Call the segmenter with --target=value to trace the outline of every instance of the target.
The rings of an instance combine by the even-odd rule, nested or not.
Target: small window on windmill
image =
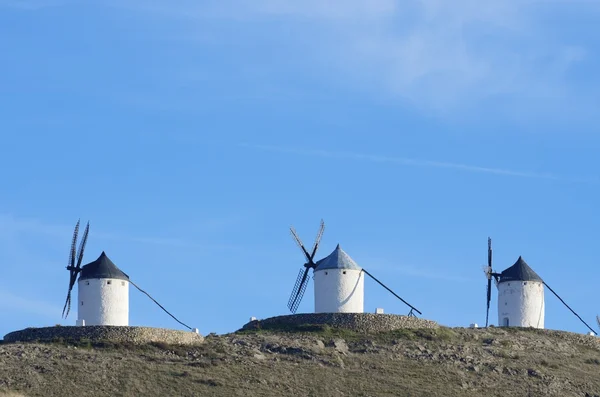
[[[82,300],[81,303],[82,307],[84,303]]]
[[[325,271],[325,275],[328,275],[328,273],[329,272]]]
[[[125,286],[125,281],[121,281],[121,286]]]
[[[107,283],[109,286],[111,284],[111,280],[108,280]]]
[[[526,280],[523,284],[523,285],[527,285],[527,281]]]
[[[89,285],[89,281],[86,281],[86,285]]]
[[[343,274],[346,274],[346,271],[344,269]]]

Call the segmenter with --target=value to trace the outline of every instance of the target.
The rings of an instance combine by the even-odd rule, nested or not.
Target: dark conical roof
[[[499,282],[514,281],[536,281],[541,282],[543,281],[539,275],[525,262],[521,256],[520,256],[515,264],[505,270],[501,273]]]
[[[362,270],[356,263],[346,252],[342,250],[339,244],[338,244],[334,251],[328,256],[318,261],[317,260],[315,271],[327,269],[347,269]]]
[[[129,277],[118,268],[107,256],[104,251],[103,251],[99,257],[94,261],[83,266],[80,275],[80,280],[91,279],[108,278],[125,280],[129,280]]]

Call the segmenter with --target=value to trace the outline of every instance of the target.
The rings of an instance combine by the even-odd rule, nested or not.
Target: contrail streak
[[[307,156],[342,159],[356,160],[404,165],[422,167],[454,169],[470,172],[484,173],[525,178],[540,179],[572,182],[581,183],[598,183],[598,179],[571,177],[564,177],[549,173],[530,172],[468,165],[464,164],[456,163],[422,160],[399,157],[394,157],[364,154],[349,152],[339,152],[320,150],[314,150],[298,149],[267,145],[241,143],[239,146],[280,153],[287,153]]]

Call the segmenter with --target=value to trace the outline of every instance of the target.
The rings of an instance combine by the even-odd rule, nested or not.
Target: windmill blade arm
[[[314,260],[315,255],[323,235],[325,225],[323,220],[321,220],[320,228],[316,238],[315,241],[310,257],[311,260]]]
[[[89,231],[89,222],[88,222],[84,231],[83,236],[81,242],[79,246],[77,257],[77,263],[75,267],[80,268],[83,258],[84,252],[88,237]]]
[[[575,312],[558,294],[544,281],[543,280],[543,284],[561,301],[578,319],[591,331],[597,336],[597,332],[593,329]]]
[[[492,248],[492,242],[491,238],[488,237],[488,265],[490,268],[491,271],[492,263],[492,257],[493,253]]]
[[[172,314],[168,311],[159,303],[146,292],[133,282],[133,281],[129,280],[129,283],[139,290],[141,292],[144,294],[163,310],[166,313],[173,318],[177,322],[190,330],[192,330],[192,328],[179,320]]]
[[[68,291],[67,296],[64,307],[63,308],[62,316],[66,319],[70,311],[71,301],[71,293],[74,285],[76,281],[78,272],[71,270]]]
[[[291,312],[295,313],[300,304],[308,284],[307,279],[309,268],[300,269],[296,281],[288,302],[288,307]]]
[[[366,270],[363,267],[362,271],[387,290],[413,310],[422,315],[420,311],[410,304],[403,299],[393,291],[376,278]]]
[[[70,310],[71,294],[71,290],[69,289],[65,303],[62,313],[62,317],[65,318],[68,316]],[[66,311],[66,316],[65,314]]]
[[[489,315],[491,296],[491,282],[492,282],[491,278],[488,278],[487,283],[487,302],[486,321],[486,328],[488,327],[489,321]]]
[[[492,239],[488,236],[488,265],[486,270],[487,280],[487,291],[486,295],[487,303],[486,320],[485,325],[487,329],[489,322],[489,315],[491,298],[491,294],[492,276],[495,280],[497,286],[498,281],[496,276],[493,271],[492,262],[493,256],[492,243]]]
[[[291,233],[298,246],[299,246],[305,255],[308,261],[311,262],[312,260],[310,255],[304,246],[302,242],[298,236],[294,228],[292,227],[291,226],[290,231]]]
[[[76,254],[76,245],[78,234],[80,224],[80,220],[78,220],[74,230],[70,252],[69,261],[69,266],[73,267],[75,266]]]

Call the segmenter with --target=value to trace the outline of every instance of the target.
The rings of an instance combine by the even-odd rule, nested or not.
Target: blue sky
[[[0,166],[3,171],[0,189],[0,334],[30,326],[74,324],[75,312],[65,322],[60,316],[68,283],[66,264],[72,229],[78,218],[92,221],[85,262],[92,261],[103,251],[138,284],[176,315],[205,334],[235,331],[252,316],[261,318],[287,313],[286,303],[303,258],[287,230],[293,224],[307,244],[311,244],[322,217],[327,225],[318,258],[330,253],[338,242],[355,260],[422,311],[424,317],[452,327],[485,322],[485,280],[481,269],[486,261],[487,236],[494,238],[495,270],[504,270],[521,255],[590,325],[600,311],[596,294],[600,271],[597,260],[600,138],[598,129],[600,4],[592,1],[464,0],[452,1],[333,0],[177,1],[56,1],[0,0]],[[177,324],[137,290],[131,289],[131,324],[179,328]],[[587,329],[547,291],[546,327],[580,332]],[[366,310],[405,314],[408,308],[373,282],[366,281]],[[313,310],[312,283],[298,311]],[[490,317],[496,323],[495,290]]]

